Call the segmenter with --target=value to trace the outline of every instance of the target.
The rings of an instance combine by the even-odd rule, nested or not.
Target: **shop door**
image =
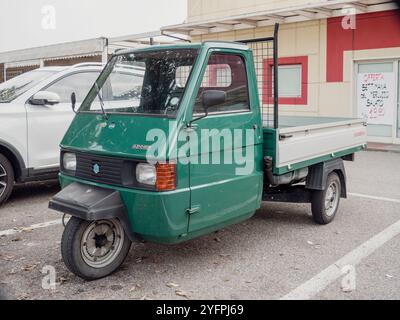
[[[357,64],[357,97],[358,117],[366,119],[368,123],[368,135],[370,140],[373,141],[388,143],[394,143],[399,136],[398,123],[398,88],[399,84],[398,77],[398,65],[397,61],[383,62],[363,62]]]

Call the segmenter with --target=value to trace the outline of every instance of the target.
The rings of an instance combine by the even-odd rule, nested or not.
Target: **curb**
[[[370,151],[383,152],[400,153],[400,149],[391,149],[387,148],[371,147],[367,147],[366,151]]]

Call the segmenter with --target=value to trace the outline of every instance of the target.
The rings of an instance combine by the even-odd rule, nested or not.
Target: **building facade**
[[[163,28],[164,30],[189,35],[194,41],[225,40],[229,41],[255,39],[272,36],[274,23],[280,23],[279,40],[279,90],[280,114],[287,115],[336,117],[364,117],[368,122],[369,141],[392,143],[400,143],[400,14],[395,4],[385,1],[369,0],[365,1],[307,0],[233,0],[188,0],[188,18],[184,24]],[[269,67],[268,59],[262,62],[262,71],[265,75]],[[263,75],[259,75],[259,81],[265,79]]]

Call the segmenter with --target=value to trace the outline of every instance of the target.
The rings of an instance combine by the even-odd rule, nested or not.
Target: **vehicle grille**
[[[61,161],[60,165],[62,174],[73,176],[79,179],[109,185],[142,190],[156,191],[155,185],[147,185],[139,183],[136,179],[136,168],[137,164],[146,162],[135,159],[120,158],[105,156],[101,156],[89,153],[77,152],[66,150],[61,150]],[[65,152],[72,152],[76,154],[76,160],[77,162],[76,171],[72,172],[67,170],[63,167],[63,162],[62,160]],[[95,172],[95,165],[98,165],[98,173]]]
[[[78,178],[106,184],[115,185],[122,185],[122,174],[123,170],[124,160],[116,158],[106,157],[89,154],[83,154],[79,153],[75,156],[77,157],[77,167],[75,175]],[[97,164],[99,168],[99,172],[97,173],[94,172],[94,166]]]

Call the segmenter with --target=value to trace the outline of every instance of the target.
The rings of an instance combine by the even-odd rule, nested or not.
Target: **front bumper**
[[[54,210],[80,218],[84,220],[91,221],[116,218],[120,220],[127,235],[133,240],[134,236],[129,221],[126,209],[122,201],[118,191],[84,184],[77,182],[73,182],[64,188],[51,199],[49,203],[49,208]]]
[[[87,188],[98,190],[99,195],[106,196],[114,193],[118,194],[124,209],[124,215],[120,214],[125,224],[129,230],[128,235],[148,241],[166,244],[177,243],[185,240],[184,236],[187,232],[188,226],[188,218],[186,210],[189,206],[190,200],[190,192],[189,188],[184,188],[166,192],[157,192],[112,186],[93,182],[80,179],[60,173],[59,176],[62,189],[61,193],[71,185],[79,184],[85,187],[79,190],[73,195],[67,195],[72,191],[67,191],[61,201],[56,196],[51,200],[50,208],[86,219],[91,219],[98,220],[97,213],[105,212],[114,210],[113,206],[108,203],[100,203],[95,206],[91,206],[81,200],[78,204],[75,202],[77,196]],[[94,202],[102,200],[101,196],[98,196]],[[68,206],[64,205],[67,199]]]

